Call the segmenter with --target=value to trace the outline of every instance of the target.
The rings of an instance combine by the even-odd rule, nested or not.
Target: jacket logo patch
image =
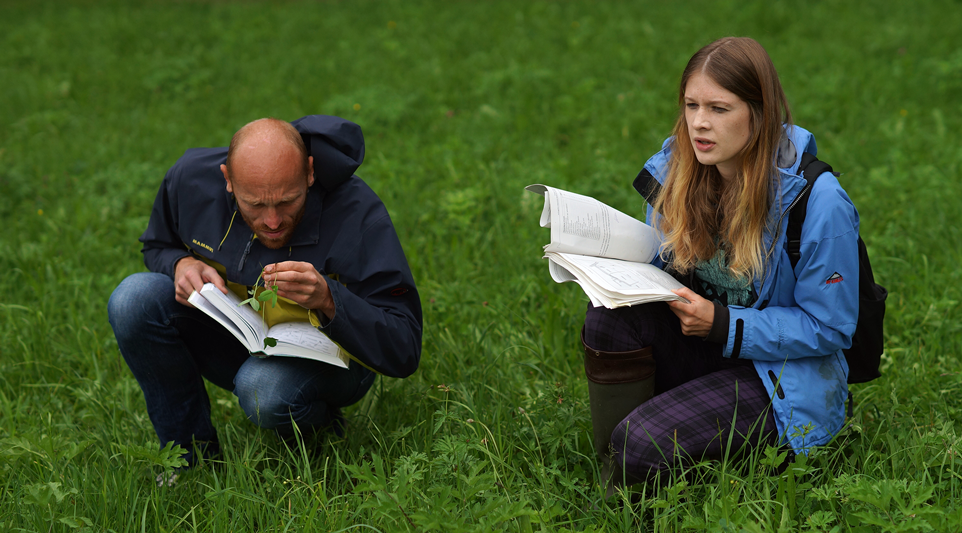
[[[826,284],[830,284],[837,283],[843,281],[843,277],[837,272],[835,272],[826,280]]]
[[[209,252],[213,252],[214,251],[212,247],[206,244],[202,243],[195,239],[192,239],[192,243],[205,249],[209,251]]]
[[[391,296],[400,296],[408,292],[408,288],[399,287],[390,291]]]

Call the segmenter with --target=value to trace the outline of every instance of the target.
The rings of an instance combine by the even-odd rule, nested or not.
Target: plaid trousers
[[[704,458],[719,459],[727,455],[734,457],[750,448],[778,442],[778,434],[769,396],[751,361],[722,357],[722,345],[683,335],[679,320],[665,303],[660,302],[611,310],[589,305],[585,321],[585,343],[596,350],[609,352],[630,351],[652,345],[656,365],[654,397],[636,408],[613,431],[611,442],[615,460],[629,476],[642,481],[649,480],[673,467],[690,464]]]

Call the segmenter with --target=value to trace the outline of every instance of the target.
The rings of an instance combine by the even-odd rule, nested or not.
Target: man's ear
[[[315,180],[314,175],[313,161],[313,157],[309,155],[308,160],[308,187],[312,186]],[[225,170],[225,177],[226,175],[226,168]]]
[[[220,169],[225,179],[226,183],[226,190],[231,193],[233,193],[232,186],[227,168],[225,164],[221,164]]]

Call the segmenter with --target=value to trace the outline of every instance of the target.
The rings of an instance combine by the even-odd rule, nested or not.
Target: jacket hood
[[[812,133],[805,129],[795,125],[787,124],[783,126],[784,132],[779,144],[776,160],[776,166],[781,170],[794,175],[798,175],[798,170],[801,160],[800,154],[807,152],[817,156],[817,148],[814,136]]]
[[[325,115],[309,115],[296,120],[291,123],[301,134],[310,156],[314,158],[315,182],[326,190],[332,190],[350,178],[363,161],[365,149],[363,136],[360,126],[343,118]]]

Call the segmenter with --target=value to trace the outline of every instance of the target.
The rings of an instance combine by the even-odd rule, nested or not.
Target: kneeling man
[[[203,379],[233,392],[250,420],[289,439],[297,427],[305,433],[327,429],[343,432],[340,408],[358,402],[370,388],[377,373],[402,378],[415,372],[420,359],[422,319],[418,293],[388,212],[374,192],[353,173],[363,160],[364,140],[358,125],[336,117],[313,115],[290,123],[270,118],[250,122],[235,134],[228,148],[189,149],[167,173],[156,198],[146,232],[140,238],[148,272],[135,274],[122,281],[109,300],[108,313],[122,354],[144,392],[148,413],[162,445],[170,441],[190,451],[185,457],[189,466],[220,451]],[[315,361],[290,357],[254,358],[227,330],[187,302],[189,295],[207,282],[245,298],[262,272],[278,286],[278,306],[265,306],[268,325],[289,321],[310,321],[352,356],[348,370]]]

